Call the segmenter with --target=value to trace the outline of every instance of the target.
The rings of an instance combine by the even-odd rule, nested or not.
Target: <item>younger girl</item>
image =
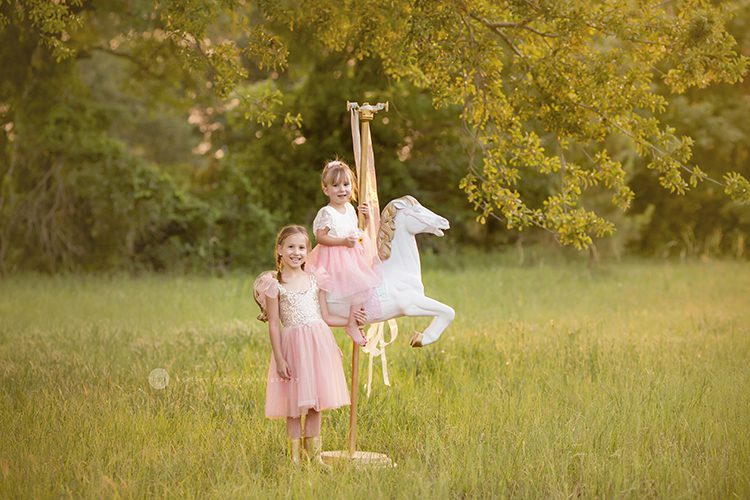
[[[347,164],[339,160],[327,162],[322,172],[321,183],[324,194],[328,197],[329,203],[318,211],[313,223],[313,228],[318,244],[313,250],[309,258],[310,265],[325,271],[331,275],[330,290],[330,299],[349,304],[350,310],[346,330],[352,340],[361,346],[365,345],[366,340],[355,318],[355,312],[361,310],[364,303],[373,298],[374,289],[380,279],[372,269],[376,258],[368,255],[362,240],[367,236],[358,228],[356,213],[351,203],[356,198],[355,175]],[[362,209],[367,216],[367,208],[365,204]]]
[[[325,297],[328,281],[327,274],[305,272],[305,263],[309,247],[309,239],[305,227],[293,225],[281,229],[276,242],[276,272],[267,271],[257,278],[253,287],[256,300],[261,307],[261,315],[257,318],[269,322],[269,332],[273,354],[268,373],[265,413],[268,418],[286,418],[288,435],[291,441],[291,460],[295,465],[299,465],[302,433],[301,416],[306,415],[304,424],[305,448],[313,461],[325,467],[320,457],[322,447],[320,435],[321,410],[340,407],[351,403],[342,366],[342,355],[327,324],[343,327],[348,319],[328,315]],[[355,318],[363,324],[366,318],[361,312]]]

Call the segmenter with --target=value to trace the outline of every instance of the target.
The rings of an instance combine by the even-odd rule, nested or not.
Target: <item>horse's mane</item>
[[[391,254],[391,242],[394,236],[395,230],[395,217],[398,211],[395,205],[395,201],[403,201],[412,206],[419,205],[419,203],[413,196],[406,195],[399,198],[392,200],[386,205],[381,214],[381,219],[377,237],[377,245],[378,255],[381,261],[387,260]]]

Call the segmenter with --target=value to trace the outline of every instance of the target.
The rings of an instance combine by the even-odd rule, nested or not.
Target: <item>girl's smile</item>
[[[297,233],[289,236],[283,242],[277,249],[278,253],[281,255],[284,266],[288,269],[299,269],[306,260],[308,241],[304,234]]]
[[[340,207],[347,203],[351,200],[352,190],[352,185],[350,180],[347,175],[347,178],[341,181],[325,185],[323,189],[324,193],[329,197],[331,204],[337,207]]]

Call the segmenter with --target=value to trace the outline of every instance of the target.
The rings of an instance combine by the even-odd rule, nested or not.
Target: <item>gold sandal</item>
[[[291,463],[296,466],[300,466],[301,462],[301,438],[294,439],[290,439],[290,447],[289,451],[290,459]]]
[[[322,440],[320,436],[305,439],[305,449],[309,459],[312,464],[318,466],[327,471],[331,471],[332,467],[323,461],[321,456],[322,448]]]

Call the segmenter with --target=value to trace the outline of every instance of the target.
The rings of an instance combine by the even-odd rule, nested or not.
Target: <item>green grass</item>
[[[377,370],[371,398],[360,397],[358,449],[387,453],[399,466],[390,470],[338,470],[330,475],[308,467],[296,472],[286,462],[284,424],[263,418],[265,382],[270,349],[265,326],[254,319],[258,311],[250,296],[251,277],[69,277],[17,276],[0,280],[0,497],[309,497],[366,495],[370,498],[457,497],[570,497],[749,498],[750,492],[750,265],[733,262],[681,264],[637,262],[591,269],[579,263],[514,267],[488,258],[467,268],[426,272],[425,281],[429,294],[455,307],[458,317],[438,343],[418,351],[407,346],[409,332],[427,325],[424,319],[400,319],[401,335],[388,354],[392,387],[384,387]],[[345,448],[349,411],[336,410],[324,414],[323,433],[325,449]],[[163,366],[172,377],[166,390],[155,390],[146,382],[150,370]],[[343,332],[336,331],[348,372],[350,347]]]

